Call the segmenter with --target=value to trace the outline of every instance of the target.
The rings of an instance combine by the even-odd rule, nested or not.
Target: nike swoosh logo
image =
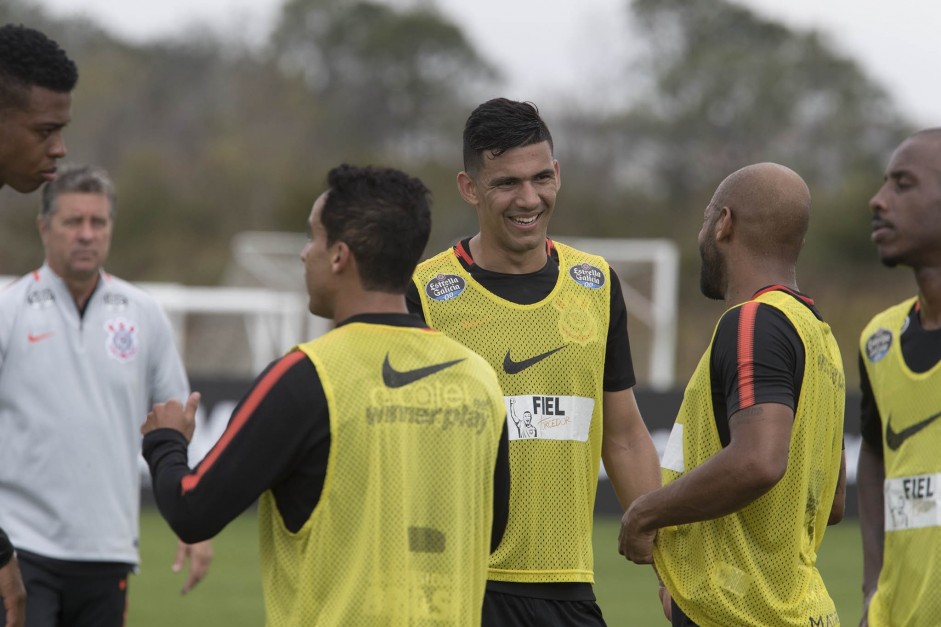
[[[543,360],[566,347],[567,344],[536,356],[520,361],[515,361],[511,358],[509,349],[506,354],[503,363],[503,369],[508,374],[517,374]]]
[[[941,417],[941,411],[895,433],[890,422],[891,418],[887,419],[886,439],[886,443],[889,448],[894,451],[899,449],[906,440],[919,432]]]
[[[46,332],[40,334],[34,335],[30,333],[27,338],[30,343],[35,343],[48,338],[55,334],[52,332]]]
[[[445,362],[410,370],[402,371],[397,370],[391,366],[387,352],[382,368],[382,376],[384,384],[390,388],[397,388],[405,386],[443,370],[465,360],[465,358],[458,359],[453,361]]]

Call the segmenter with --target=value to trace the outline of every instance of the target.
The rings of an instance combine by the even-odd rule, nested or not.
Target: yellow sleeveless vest
[[[420,264],[413,278],[419,291],[426,323],[481,354],[496,370],[505,396],[510,445],[511,495],[509,519],[504,538],[490,560],[489,580],[517,582],[593,582],[592,521],[598,478],[602,432],[603,371],[610,314],[610,271],[604,259],[555,243],[559,256],[559,276],[556,286],[545,300],[529,305],[519,305],[500,298],[484,289],[466,272],[450,249]]]
[[[828,325],[816,319],[806,307],[788,294],[775,290],[755,298],[782,311],[796,328],[805,348],[804,374],[792,430],[787,470],[783,478],[770,491],[741,510],[717,519],[660,529],[654,551],[655,565],[683,612],[702,627],[723,627],[765,625],[801,627],[839,625],[839,618],[815,564],[835,494],[841,459],[845,385],[840,352]],[[713,412],[710,377],[711,344],[690,380],[662,464],[663,483],[667,485],[703,463],[722,449]],[[681,437],[681,457],[671,454]]]
[[[464,626],[479,625],[490,545],[495,460],[504,417],[503,399],[494,372],[480,357],[436,331],[353,322],[299,347],[315,364],[329,407],[331,442],[325,481],[320,501],[298,534],[285,529],[271,491],[261,495],[259,515],[263,587],[269,626],[403,625],[424,624]]]
[[[869,626],[874,627],[933,627],[941,624],[941,454],[941,362],[925,373],[913,373],[905,363],[900,346],[900,338],[916,298],[911,298],[877,315],[865,328],[860,339],[860,350],[882,421],[885,474],[885,536],[883,562],[877,589],[869,607]]]

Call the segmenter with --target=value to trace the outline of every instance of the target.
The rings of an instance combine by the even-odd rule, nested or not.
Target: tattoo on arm
[[[761,416],[764,412],[764,408],[760,405],[754,405],[735,413],[732,418],[736,420],[746,420]]]

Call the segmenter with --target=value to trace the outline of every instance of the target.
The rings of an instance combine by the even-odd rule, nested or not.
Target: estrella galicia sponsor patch
[[[121,362],[126,362],[134,358],[139,349],[139,342],[136,325],[132,322],[122,318],[117,318],[106,322],[104,326],[107,333],[106,348],[110,356]]]
[[[581,263],[570,268],[569,271],[571,278],[581,285],[588,288],[597,289],[601,287],[605,284],[605,277],[603,272],[598,268],[587,263]]]
[[[449,300],[457,297],[465,290],[466,284],[463,278],[459,276],[450,274],[439,274],[427,282],[425,289],[426,295],[434,300],[443,301]]]
[[[887,354],[892,344],[893,338],[891,332],[884,328],[878,328],[866,341],[865,348],[868,359],[872,362],[878,362]]]

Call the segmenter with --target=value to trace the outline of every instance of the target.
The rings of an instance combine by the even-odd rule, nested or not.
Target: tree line
[[[461,131],[467,115],[478,103],[502,92],[506,80],[475,48],[460,28],[427,2],[403,6],[365,0],[287,0],[266,43],[254,48],[212,32],[189,32],[185,39],[144,44],[130,44],[87,19],[55,19],[27,0],[6,0],[0,7],[0,20],[36,26],[58,40],[80,66],[80,82],[73,101],[73,122],[66,134],[70,161],[95,163],[110,170],[118,187],[118,213],[110,268],[127,279],[213,285],[224,279],[231,237],[242,230],[301,230],[328,168],[341,162],[393,165],[421,177],[434,193],[434,226],[428,254],[473,231],[476,219],[455,193],[454,176],[461,168]],[[550,123],[563,173],[563,185],[550,234],[597,237],[664,237],[676,240],[684,253],[678,378],[692,369],[714,320],[702,315],[695,240],[704,208],[719,181],[736,168],[758,161],[779,161],[802,174],[813,194],[812,228],[800,266],[800,287],[817,297],[825,315],[844,324],[835,327],[850,374],[854,367],[856,334],[877,307],[912,290],[880,272],[869,239],[867,200],[876,189],[891,150],[912,128],[884,89],[867,77],[855,61],[838,53],[819,32],[794,30],[725,0],[632,0],[624,3],[643,53],[632,59],[614,60],[599,52],[599,63],[609,64],[612,81],[630,81],[631,97],[620,106],[564,108]],[[0,218],[0,274],[26,273],[42,260],[38,239],[23,236],[32,230],[38,197],[19,197],[3,191]]]

